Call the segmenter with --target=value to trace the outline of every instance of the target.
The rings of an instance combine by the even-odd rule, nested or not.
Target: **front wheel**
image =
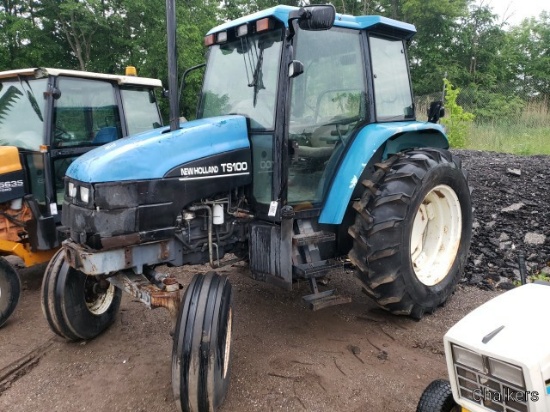
[[[181,305],[173,341],[172,364],[172,387],[177,406],[179,411],[214,411],[223,403],[229,383],[232,321],[232,288],[226,277],[219,276],[214,272],[209,272],[205,275],[196,274],[186,291]]]
[[[4,325],[4,324],[14,311],[18,303],[21,289],[20,279],[16,270],[6,259],[0,257],[0,327]]]
[[[100,334],[110,326],[114,321],[121,303],[122,291],[104,279],[94,276],[88,276],[70,266],[65,259],[64,250],[60,249],[49,262],[44,275],[41,294],[42,311],[52,331],[65,339],[73,341],[92,339]]]
[[[417,407],[416,412],[460,412],[461,408],[454,400],[451,387],[448,381],[439,379],[431,382],[422,394]]]
[[[420,320],[425,312],[431,312],[444,303],[453,291],[463,271],[471,240],[472,212],[469,188],[459,160],[445,149],[424,149],[410,151],[392,158],[374,174],[378,181],[364,181],[366,189],[360,201],[353,204],[357,214],[355,222],[348,231],[354,240],[349,259],[357,266],[357,274],[365,292],[380,306],[396,314],[404,314]]]

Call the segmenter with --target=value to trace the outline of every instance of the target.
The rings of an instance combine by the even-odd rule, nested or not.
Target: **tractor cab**
[[[241,114],[247,118],[252,149],[253,185],[251,196],[259,213],[269,219],[269,208],[272,203],[291,205],[296,212],[305,210],[319,214],[330,190],[341,159],[361,129],[369,123],[412,121],[415,117],[405,44],[415,31],[414,26],[377,16],[352,17],[348,16],[326,16],[335,10],[330,6],[317,6],[309,9],[310,17],[304,30],[294,30],[294,25],[301,27],[301,19],[293,7],[280,6],[249,16],[247,20],[237,20],[212,29],[204,39],[208,50],[208,60],[198,117],[209,117],[228,114]]]

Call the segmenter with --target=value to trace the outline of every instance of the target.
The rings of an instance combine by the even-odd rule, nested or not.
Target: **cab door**
[[[295,210],[314,209],[321,206],[327,188],[330,183],[341,156],[346,149],[359,125],[366,121],[366,78],[362,44],[364,39],[360,31],[333,27],[327,31],[298,31],[295,41],[295,59],[300,61],[304,67],[304,72],[292,80],[291,89],[291,103],[289,119],[289,168],[287,180],[287,201]]]

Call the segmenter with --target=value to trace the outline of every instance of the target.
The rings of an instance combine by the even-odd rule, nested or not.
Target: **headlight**
[[[490,372],[494,377],[498,378],[516,385],[519,387],[524,387],[524,383],[522,369],[520,368],[493,358],[489,358],[488,360]]]
[[[87,203],[89,202],[89,199],[90,189],[86,187],[82,186],[80,186],[80,198],[82,202]]]
[[[479,354],[468,349],[459,346],[453,345],[452,347],[453,357],[455,362],[474,369],[481,372],[485,371],[485,369],[482,356]]]
[[[72,198],[74,198],[75,197],[77,192],[77,188],[75,184],[73,182],[69,182],[68,185],[68,196]]]

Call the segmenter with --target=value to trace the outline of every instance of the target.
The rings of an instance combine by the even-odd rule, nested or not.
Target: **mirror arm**
[[[301,19],[306,18],[308,17],[308,13],[312,14],[303,8],[298,9],[300,10],[293,11],[289,13],[288,25],[289,29],[289,33],[287,36],[287,41],[291,40],[294,36],[295,35],[294,22]]]

